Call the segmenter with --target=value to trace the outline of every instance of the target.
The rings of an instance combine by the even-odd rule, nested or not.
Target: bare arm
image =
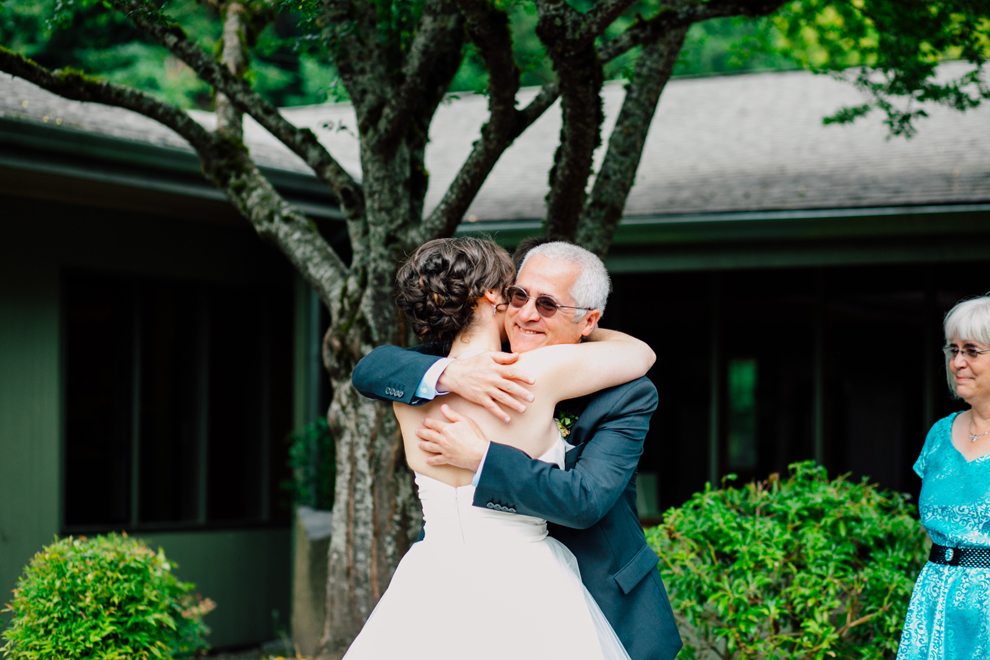
[[[532,388],[539,398],[534,408],[552,410],[558,401],[573,398],[625,383],[644,376],[655,361],[655,354],[647,344],[626,334],[615,331],[596,329],[583,344],[549,346],[526,353],[520,357],[519,366],[537,374],[539,380]],[[423,426],[415,430],[419,440],[419,449],[434,455],[425,461],[431,466],[454,465],[475,472],[488,446],[488,440],[473,421],[443,406],[442,414],[446,419],[430,416],[423,420]]]
[[[622,384],[644,376],[656,361],[656,354],[645,342],[621,332],[596,328],[582,344],[546,346],[523,354],[518,361],[518,367],[537,377],[537,383],[532,389],[537,396],[549,396],[555,402],[578,397]]]

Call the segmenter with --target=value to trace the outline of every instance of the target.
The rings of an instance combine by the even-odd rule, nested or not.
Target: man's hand
[[[434,455],[426,459],[428,466],[451,465],[476,472],[486,451],[488,443],[479,427],[473,420],[458,413],[447,405],[443,405],[440,409],[449,422],[427,418],[423,419],[423,427],[417,428],[416,433],[419,438],[419,448]]]
[[[532,402],[534,396],[519,383],[532,384],[536,381],[531,376],[511,365],[519,358],[518,353],[486,352],[467,358],[455,360],[446,366],[437,382],[438,391],[451,392],[484,408],[503,421],[509,422],[510,418],[499,404],[518,412],[523,412],[527,408],[523,402]]]

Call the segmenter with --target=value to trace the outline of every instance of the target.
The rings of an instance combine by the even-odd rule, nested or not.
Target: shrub
[[[55,542],[35,555],[19,581],[12,601],[4,610],[14,615],[9,627],[3,634],[7,641],[2,650],[4,657],[15,660],[150,659],[168,660],[192,656],[207,649],[204,637],[209,631],[202,622],[203,616],[215,605],[194,595],[192,584],[179,582],[171,572],[175,565],[168,561],[161,550],[156,553],[138,540],[112,534],[90,539],[69,537]]]
[[[772,474],[766,481],[750,483],[742,488],[704,489],[682,507],[666,512],[663,524],[646,532],[648,540],[660,557],[659,567],[685,634],[685,648],[680,657],[705,658],[713,654],[720,658],[878,658],[894,656],[915,579],[925,561],[925,532],[913,515],[914,509],[901,494],[880,491],[865,479],[857,485],[842,477],[830,482],[825,469],[810,462],[792,464],[787,479]]]
[[[331,510],[333,505],[336,470],[335,465],[335,444],[325,418],[319,418],[314,422],[305,426],[303,430],[290,434],[289,463],[294,478],[282,486],[292,492],[294,504],[308,506],[316,509]]]

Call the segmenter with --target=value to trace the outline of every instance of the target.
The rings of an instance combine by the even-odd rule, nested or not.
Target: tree
[[[404,342],[403,326],[391,302],[392,281],[400,258],[428,239],[451,235],[503,151],[558,100],[563,119],[559,145],[549,177],[545,231],[575,240],[601,255],[607,251],[633,181],[651,120],[692,25],[722,17],[765,18],[760,25],[775,25],[785,46],[800,61],[819,70],[839,72],[850,63],[864,66],[853,80],[869,94],[866,102],[835,119],[846,122],[877,108],[887,113],[893,132],[908,133],[922,113],[913,103],[936,100],[964,110],[989,96],[979,72],[987,53],[987,2],[947,0],[570,0],[284,0],[313,38],[299,39],[327,62],[356,110],[362,169],[360,182],[344,169],[310,131],[290,125],[251,83],[250,50],[264,26],[277,18],[267,0],[208,0],[218,15],[216,55],[206,51],[153,0],[104,0],[105,9],[129,20],[131,28],[184,63],[215,91],[217,131],[205,130],[177,106],[136,89],[94,78],[69,68],[52,70],[7,47],[0,48],[0,69],[67,98],[128,108],[160,122],[184,137],[200,156],[203,171],[263,238],[274,243],[321,298],[332,316],[322,355],[335,393],[327,418],[337,442],[337,475],[324,651],[337,653],[349,644],[376,603],[417,530],[419,513],[395,421],[389,408],[361,398],[348,383],[354,364],[378,344]],[[353,255],[349,264],[336,253],[299,209],[286,202],[258,169],[242,143],[241,119],[245,112],[298,155],[333,192],[345,219]],[[424,159],[431,119],[456,77],[468,66],[480,67],[491,114],[471,152],[437,207],[425,215],[424,200],[429,178]],[[601,142],[603,80],[618,69],[627,78],[625,99],[599,171],[592,172],[592,155]],[[521,78],[540,67],[540,52],[550,64],[538,93],[525,107],[516,107]],[[966,58],[974,71],[958,81],[938,82],[934,66],[946,56]],[[62,1],[53,20],[66,24],[95,7],[93,0]],[[514,47],[514,30],[537,50],[526,57]]]

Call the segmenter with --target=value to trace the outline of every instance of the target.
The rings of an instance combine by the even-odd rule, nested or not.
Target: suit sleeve
[[[367,397],[384,401],[396,401],[411,405],[419,405],[426,401],[415,396],[416,390],[428,369],[442,356],[442,345],[430,343],[406,349],[395,346],[387,345],[376,348],[358,362],[352,374],[352,383],[359,393]]]
[[[580,432],[591,437],[573,438],[584,445],[574,466],[568,470],[531,458],[523,452],[509,446],[491,443],[483,471],[477,486],[474,501],[475,506],[494,508],[542,518],[565,527],[585,529],[594,525],[612,509],[632,478],[643,450],[643,443],[658,399],[656,389],[648,379],[643,378],[621,387],[622,393],[612,391],[616,396],[600,395],[588,405],[582,416],[601,417],[588,428],[583,428],[580,419],[574,430],[576,436]]]

